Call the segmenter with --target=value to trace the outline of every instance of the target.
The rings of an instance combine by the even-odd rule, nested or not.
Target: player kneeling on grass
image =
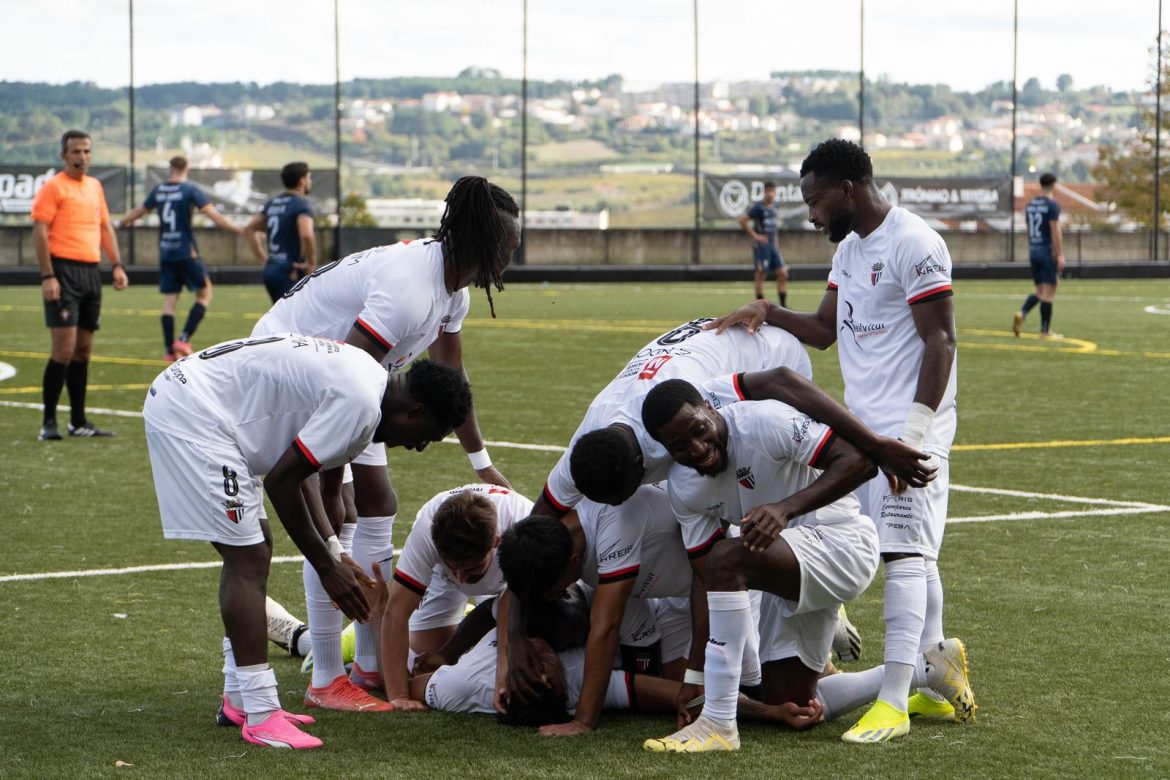
[[[225,693],[222,705],[224,719],[240,724],[245,741],[277,747],[310,748],[323,744],[297,727],[313,720],[281,710],[274,671],[268,666],[265,594],[273,541],[264,510],[261,482],[289,536],[317,571],[331,599],[350,617],[364,621],[371,615],[367,595],[374,582],[324,540],[331,532],[316,472],[327,468],[326,479],[340,481],[342,466],[373,442],[419,450],[447,435],[467,418],[471,405],[471,389],[455,369],[422,360],[404,375],[391,375],[361,349],[332,341],[291,335],[222,343],[171,365],[153,381],[144,405],[146,434],[165,537],[210,541],[224,561],[218,594],[226,636],[224,640]]]
[[[676,460],[668,479],[671,504],[689,550],[717,535],[724,523],[741,526],[743,537],[717,541],[706,556],[706,565],[693,568],[694,582],[701,587],[692,590],[692,642],[687,674],[679,696],[680,725],[690,719],[686,708],[705,681],[703,715],[670,736],[645,741],[644,748],[656,752],[697,752],[739,749],[736,707],[744,645],[752,631],[748,588],[765,591],[759,631],[765,702],[805,705],[814,700],[819,679],[829,658],[840,604],[862,593],[875,576],[879,560],[877,532],[850,492],[877,473],[875,464],[854,446],[834,435],[832,429],[777,401],[744,402],[716,411],[689,382],[672,379],[655,387],[646,397],[641,411],[645,428]]]

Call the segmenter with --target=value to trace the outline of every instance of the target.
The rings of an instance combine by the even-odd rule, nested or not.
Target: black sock
[[[1049,332],[1052,315],[1053,303],[1051,302],[1040,302],[1041,322],[1041,332],[1045,334]]]
[[[764,300],[765,298],[765,296],[761,294],[757,294],[756,297],[757,300]]]
[[[43,419],[45,423],[56,422],[57,407],[61,393],[65,383],[67,368],[66,364],[58,363],[50,359],[47,363],[43,378],[43,400],[44,410]]]
[[[174,330],[175,319],[173,315],[169,315],[163,314],[161,320],[165,351],[169,354],[173,352]]]
[[[73,361],[69,363],[65,378],[71,406],[71,422],[74,427],[80,427],[86,423],[85,406],[88,372],[88,362]]]
[[[1023,306],[1020,311],[1025,316],[1034,308],[1039,301],[1036,295],[1032,294],[1027,297]]]
[[[787,292],[779,292],[778,295],[780,306],[787,309]]]
[[[195,332],[206,312],[206,307],[200,303],[196,303],[190,309],[187,321],[180,336],[180,340],[188,342]]]

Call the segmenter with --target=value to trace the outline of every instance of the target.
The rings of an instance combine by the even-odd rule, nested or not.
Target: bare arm
[[[460,332],[440,334],[427,350],[432,359],[461,371],[464,379],[469,382],[462,360],[462,346]],[[466,453],[473,453],[484,449],[484,442],[478,424],[474,407],[464,423],[454,430]],[[509,483],[492,464],[485,468],[477,470],[477,474],[482,482],[510,488]]]
[[[531,515],[551,517],[558,519],[562,518],[569,510],[567,509],[563,510],[553,505],[548,499],[543,490],[534,503]]]
[[[267,260],[265,224],[265,218],[263,212],[253,216],[242,229],[248,245],[254,256],[260,264],[264,264]]]
[[[815,313],[799,312],[777,306],[764,300],[758,300],[742,306],[731,314],[720,317],[704,325],[703,330],[715,329],[719,333],[734,325],[744,325],[752,334],[765,322],[785,329],[803,343],[824,350],[836,342],[837,289],[827,289]]]
[[[707,601],[706,568],[707,554],[691,559],[692,575],[690,598],[692,637],[687,667],[687,674],[703,673],[705,665],[705,649],[709,634],[709,617]],[[702,685],[684,682],[678,692],[676,700],[677,723],[680,728],[691,722],[692,714],[688,705],[703,692]]]
[[[113,264],[113,290],[120,291],[128,287],[128,277],[125,270],[121,264],[120,252],[115,231],[111,222],[107,220],[101,223],[101,244],[107,256]]]
[[[590,732],[595,729],[602,710],[613,664],[613,659],[619,644],[621,623],[627,602],[633,589],[634,579],[628,578],[617,582],[602,584],[596,590],[591,608],[589,633],[585,648],[585,661],[582,686],[574,719],[568,723],[548,725],[541,728],[540,733],[546,736],[573,736]]]
[[[312,217],[307,214],[300,214],[297,219],[297,225],[301,248],[301,263],[294,263],[294,267],[307,273],[311,273],[317,266],[317,257],[316,242]]]
[[[394,580],[389,586],[389,597],[381,620],[380,643],[383,676],[387,698],[398,709],[407,711],[416,710],[421,702],[410,696],[407,663],[409,651],[409,619],[421,601],[421,596]]]
[[[936,411],[946,391],[956,351],[956,331],[952,296],[948,296],[914,304],[910,307],[916,329],[925,346],[914,401]]]
[[[200,209],[200,212],[213,222],[218,227],[232,233],[243,236],[245,234],[244,230],[230,221],[219,212],[215,208],[213,204],[209,203]],[[122,223],[125,224],[125,218]]]
[[[737,220],[742,230],[750,236],[755,243],[766,243],[767,239],[766,237],[754,231],[749,224],[749,216],[746,213]]]
[[[1058,272],[1063,272],[1065,265],[1065,259],[1063,247],[1063,236],[1059,218],[1050,221],[1050,231],[1053,255],[1057,263],[1058,268]]]
[[[753,400],[771,399],[781,401],[830,426],[837,433],[872,457],[898,484],[891,483],[897,493],[905,485],[916,488],[924,486],[935,477],[937,470],[927,466],[928,455],[894,438],[878,435],[847,409],[816,385],[798,373],[785,367],[745,374],[742,383],[746,394]]]
[[[44,300],[48,302],[59,300],[60,296],[60,285],[54,275],[48,241],[49,233],[49,227],[48,223],[38,221],[33,223],[33,234],[34,246],[42,278],[42,295]]]
[[[129,227],[143,217],[149,210],[143,206],[136,206],[124,215],[117,225],[123,228]]]

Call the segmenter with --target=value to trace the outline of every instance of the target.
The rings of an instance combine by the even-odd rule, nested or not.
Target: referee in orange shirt
[[[55,415],[63,386],[68,388],[71,407],[70,436],[85,437],[113,436],[112,432],[101,430],[87,420],[85,412],[87,377],[94,333],[100,326],[101,280],[98,266],[102,247],[113,264],[113,288],[122,291],[129,283],[120,261],[120,254],[100,181],[86,175],[91,160],[92,142],[88,133],[71,129],[62,135],[61,154],[66,169],[49,180],[35,196],[32,209],[34,244],[41,272],[46,325],[51,330],[51,353],[43,378],[44,417],[38,440],[61,440]]]

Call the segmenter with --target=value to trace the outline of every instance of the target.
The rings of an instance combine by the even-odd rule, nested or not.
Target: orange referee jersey
[[[109,221],[109,214],[101,182],[97,178],[86,176],[79,182],[62,171],[48,181],[35,196],[31,213],[32,221],[47,223],[49,227],[49,251],[51,256],[85,262],[99,262],[101,249],[101,225]]]

